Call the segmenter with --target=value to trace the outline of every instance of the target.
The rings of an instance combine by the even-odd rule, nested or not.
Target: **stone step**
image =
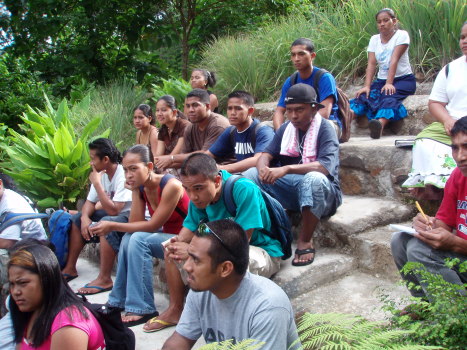
[[[390,300],[394,300],[398,308],[402,308],[409,303],[408,298],[410,295],[406,288],[386,279],[376,277],[357,271],[353,271],[347,275],[328,284],[322,285],[308,292],[291,299],[293,309],[298,313],[308,312],[315,313],[345,313],[349,314],[360,315],[369,320],[376,321],[387,321],[388,314],[380,308],[385,305],[382,301],[383,296],[388,296]]]
[[[358,268],[359,270],[377,277],[383,276],[384,278],[392,281],[399,280],[400,276],[392,256],[390,245],[393,229],[386,225],[369,230],[357,235],[352,235],[349,239],[349,245],[353,256],[357,257]],[[411,226],[411,221],[402,222],[402,225]]]
[[[305,293],[320,286],[336,280],[357,269],[357,260],[349,255],[338,252],[336,249],[324,248],[317,250],[314,262],[310,265],[299,267],[291,266],[292,257],[287,260],[282,262],[280,271],[272,278],[276,283],[284,289],[289,298],[293,298]]]
[[[391,136],[384,136],[380,139],[376,140],[372,139],[367,136],[363,137],[353,137],[346,143],[340,145],[340,171],[339,173],[341,188],[344,194],[353,195],[361,195],[382,196],[394,198],[398,198],[407,194],[407,190],[401,188],[400,186],[405,180],[411,168],[412,162],[412,153],[411,148],[399,148],[395,147],[395,141],[399,139],[414,139],[414,136]]]
[[[415,95],[407,97],[404,101],[404,105],[408,112],[408,116],[402,120],[400,128],[397,132],[398,135],[416,135],[424,128],[435,120],[431,115],[428,109],[428,99],[429,95]],[[277,102],[270,102],[268,103],[259,103],[255,104],[255,111],[253,116],[263,121],[267,120],[271,120],[275,109],[277,105]],[[351,136],[357,136],[370,135],[367,127],[368,123],[367,118],[358,118],[352,123]],[[384,135],[392,135],[392,131],[388,130],[384,130]]]
[[[411,219],[415,213],[415,208],[393,199],[381,197],[351,196],[344,196],[343,203],[338,209],[335,215],[327,220],[322,220],[315,233],[315,241],[318,246],[341,246],[350,244],[350,237],[357,235],[373,228],[383,226],[392,223],[399,223]]]

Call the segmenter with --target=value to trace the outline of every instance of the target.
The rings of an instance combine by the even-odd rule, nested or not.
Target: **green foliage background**
[[[377,0],[371,1],[359,0],[337,1],[317,1],[308,14],[300,12],[279,19],[250,33],[221,37],[206,44],[203,56],[202,65],[216,71],[220,79],[215,91],[222,98],[235,89],[241,89],[251,92],[258,101],[270,101],[277,98],[277,94],[285,80],[294,70],[289,57],[289,49],[292,42],[298,37],[308,37],[313,40],[317,54],[315,64],[330,71],[342,82],[348,82],[357,77],[364,75],[367,62],[366,48],[371,36],[377,33],[375,15],[381,8],[390,7],[394,9],[402,27],[409,32],[411,38],[410,59],[416,73],[423,78],[432,77],[445,64],[460,55],[459,40],[460,29],[467,16],[467,3],[462,0]]]

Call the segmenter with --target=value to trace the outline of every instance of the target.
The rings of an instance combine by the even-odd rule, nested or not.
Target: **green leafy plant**
[[[170,95],[174,97],[176,101],[178,109],[183,111],[183,107],[186,95],[192,90],[191,85],[186,81],[182,79],[170,78],[168,79],[162,79],[162,85],[158,85],[152,84],[153,92],[153,97],[150,99],[153,101],[154,105],[160,97],[164,95]]]
[[[426,289],[426,293],[430,296],[430,302],[421,298],[411,298],[412,303],[405,309],[410,313],[403,315],[391,302],[386,302],[386,310],[390,311],[393,315],[392,322],[394,327],[408,329],[411,331],[411,338],[421,344],[433,345],[447,348],[453,350],[459,350],[464,349],[467,342],[467,297],[459,292],[466,290],[467,284],[461,286],[447,282],[443,279],[441,275],[430,273],[422,264],[410,262],[404,266],[402,272],[406,274],[415,274],[419,276]],[[447,267],[457,269],[461,272],[467,272],[467,261],[460,263],[459,259],[446,260]],[[408,283],[408,287],[417,289],[422,287]]]
[[[90,91],[90,101],[89,108],[78,111],[70,116],[71,123],[77,128],[78,134],[91,122],[97,117],[102,120],[95,132],[101,133],[110,128],[110,133],[109,138],[121,149],[125,149],[134,144],[135,140],[136,130],[133,126],[133,109],[138,105],[147,101],[147,96],[146,92],[138,88],[129,80],[116,80],[105,85],[97,86]]]
[[[0,121],[12,128],[16,128],[19,120],[18,116],[22,114],[26,109],[26,105],[39,108],[43,108],[43,94],[50,91],[50,86],[42,82],[38,73],[29,71],[27,65],[27,60],[20,58],[16,59],[4,52],[0,57],[0,89]]]
[[[253,350],[260,349],[265,343],[250,339],[247,339],[235,344],[232,340],[228,340],[221,342],[212,343],[201,347],[200,350]]]
[[[359,316],[332,313],[326,314],[315,314],[305,313],[299,321],[298,328],[302,345],[304,349],[339,350],[343,350],[400,349],[408,350],[431,349],[440,349],[440,347],[422,346],[415,343],[410,339],[412,331],[395,329],[388,329],[384,324],[377,322],[370,322]]]
[[[78,134],[75,127],[70,121],[72,114],[84,114],[89,109],[90,103],[89,95],[78,104],[74,105],[70,109],[65,98],[55,110],[46,95],[45,97],[45,110],[43,111],[29,107],[21,118],[24,123],[20,126],[25,136],[9,128],[11,146],[2,145],[3,149],[7,152],[9,159],[3,163],[4,171],[14,179],[17,183],[41,209],[63,205],[71,208],[79,197],[84,196],[88,182],[89,158],[87,146],[91,136],[99,126],[102,118],[96,118],[90,121]],[[98,137],[108,137],[108,130]]]
[[[284,81],[294,70],[290,60],[289,51],[291,43],[299,37],[308,37],[313,40],[317,54],[314,64],[332,72],[341,83],[348,82],[365,74],[367,62],[367,47],[371,36],[378,33],[375,21],[375,14],[384,7],[390,7],[394,9],[402,28],[409,32],[411,40],[409,56],[415,72],[422,78],[430,78],[440,70],[443,65],[460,55],[458,38],[461,26],[467,16],[467,3],[462,0],[447,1],[443,0],[376,0],[372,1],[360,0],[315,1],[309,14],[293,13],[285,18],[280,18],[252,32],[219,37],[204,46],[201,65],[216,72],[219,79],[215,93],[222,98],[235,89],[248,90],[259,102],[275,100]],[[220,102],[225,104],[225,99]]]

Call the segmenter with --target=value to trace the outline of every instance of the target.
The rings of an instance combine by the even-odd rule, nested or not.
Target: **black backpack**
[[[287,214],[281,204],[274,198],[260,188],[259,187],[263,199],[266,205],[271,221],[271,232],[263,229],[261,231],[280,242],[284,255],[282,256],[282,260],[288,259],[292,254],[292,250],[291,246],[293,238],[290,221]],[[232,217],[236,217],[236,211],[237,207],[233,198],[233,191],[235,182],[244,177],[237,175],[232,175],[225,181],[223,191],[223,199],[227,210]]]
[[[100,324],[103,332],[106,346],[105,350],[135,350],[135,336],[133,331],[123,324],[120,311],[118,308],[114,308],[103,304],[89,303],[86,298],[82,295],[84,306],[90,311]]]
[[[354,115],[350,108],[350,103],[349,99],[343,91],[337,86],[338,106],[338,117],[341,122],[342,126],[342,133],[339,142],[343,143],[348,141],[350,137],[351,125],[352,120]],[[311,85],[315,88],[317,95],[317,100],[320,101],[319,94],[319,82],[322,76],[329,71],[320,68],[315,74],[313,80],[313,85]],[[297,84],[298,74],[298,70],[290,76],[290,82],[291,86]]]

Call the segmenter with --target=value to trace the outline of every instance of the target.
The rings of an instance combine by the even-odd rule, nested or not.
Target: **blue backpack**
[[[292,244],[293,238],[290,221],[287,214],[281,204],[274,198],[260,188],[261,194],[264,201],[271,220],[271,232],[263,229],[261,231],[280,242],[284,255],[282,256],[282,260],[288,259],[292,254]],[[238,175],[232,175],[224,182],[223,197],[224,203],[228,212],[229,212],[232,217],[236,217],[236,211],[237,207],[233,198],[233,191],[235,182],[244,177]]]
[[[55,246],[55,254],[62,269],[65,266],[68,254],[68,245],[69,233],[71,226],[71,214],[63,210],[57,210],[52,213],[48,222],[48,227],[50,236],[49,237],[50,242]]]

